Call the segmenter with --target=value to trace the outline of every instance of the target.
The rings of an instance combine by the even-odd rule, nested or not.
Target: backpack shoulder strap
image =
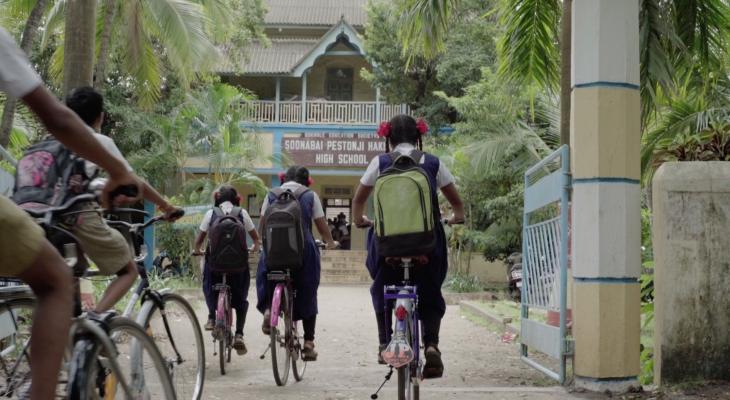
[[[305,186],[301,186],[295,190],[293,194],[297,200],[301,199],[301,197],[305,194],[311,190]]]
[[[417,149],[414,149],[410,154],[410,158],[413,159],[416,164],[419,165],[420,163],[421,158],[423,157],[425,153]]]
[[[241,214],[242,208],[238,206],[234,206],[229,215],[237,219],[241,219]]]
[[[213,210],[213,214],[218,217],[224,216],[224,214],[221,208],[219,207],[214,207]]]

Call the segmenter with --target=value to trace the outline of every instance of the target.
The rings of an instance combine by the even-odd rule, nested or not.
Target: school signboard
[[[323,134],[315,136],[310,135],[299,137],[283,137],[281,145],[282,152],[288,156],[294,163],[309,167],[331,167],[354,168],[365,168],[374,157],[385,152],[385,141],[374,135],[360,136],[343,136]]]

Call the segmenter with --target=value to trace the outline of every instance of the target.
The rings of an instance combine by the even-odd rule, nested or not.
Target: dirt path
[[[250,353],[242,357],[234,355],[226,376],[220,376],[217,358],[213,358],[212,341],[206,333],[207,374],[204,398],[209,400],[236,399],[282,400],[295,399],[325,400],[368,399],[381,383],[388,369],[376,363],[376,330],[367,286],[323,286],[320,290],[320,312],[317,327],[317,345],[319,360],[309,365],[303,381],[296,384],[291,376],[286,387],[276,387],[272,374],[270,357],[260,361],[259,356],[267,347],[268,339],[260,331],[261,315],[252,308],[245,329],[246,342]],[[519,362],[516,344],[503,344],[499,336],[461,316],[458,306],[449,306],[442,328],[442,349],[446,366],[444,379],[423,382],[421,399],[527,399],[544,400],[563,399],[570,396],[562,389],[551,385],[543,376]],[[381,392],[380,399],[394,399],[396,383],[394,377]],[[200,300],[196,303],[200,313],[204,317],[204,304]],[[255,299],[255,292],[249,294],[250,301]]]

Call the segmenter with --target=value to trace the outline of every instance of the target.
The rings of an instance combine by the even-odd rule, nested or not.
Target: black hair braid
[[[417,128],[416,121],[410,116],[403,114],[394,116],[389,122],[390,126],[390,134],[386,141],[386,152],[389,152],[398,145],[402,143],[409,143],[418,147],[421,152],[423,147],[422,144],[421,135]]]

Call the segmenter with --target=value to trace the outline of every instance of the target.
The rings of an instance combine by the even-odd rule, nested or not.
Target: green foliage
[[[482,291],[484,288],[480,281],[479,281],[477,277],[466,275],[468,274],[455,273],[448,278],[444,284],[444,288],[449,291],[458,293],[462,293],[477,292]]]
[[[455,131],[439,149],[438,153],[457,178],[460,194],[466,205],[468,226],[460,240],[468,249],[483,252],[488,260],[502,259],[514,252],[521,251],[521,234],[523,194],[523,174],[525,169],[545,156],[557,141],[556,107],[546,100],[536,105],[539,111],[537,121],[531,118],[529,97],[518,87],[502,80],[491,69],[483,69],[483,79],[465,89],[465,95],[458,98],[444,96],[462,117],[462,121],[454,125]]]
[[[193,243],[197,230],[195,226],[191,226],[180,224],[160,224],[155,229],[156,247],[162,251],[166,251],[171,258],[176,258],[180,260],[180,267],[191,266],[191,254],[193,247]]]
[[[414,56],[421,56],[427,59],[433,59],[444,50],[448,31],[453,27],[451,17],[460,0],[401,0],[396,3],[399,7],[401,16],[399,23],[399,36],[403,44],[404,51],[409,59]]]
[[[429,58],[414,54],[404,54],[404,48],[399,36],[400,19],[403,15],[397,4],[380,0],[374,0],[367,5],[368,19],[365,31],[365,50],[369,61],[379,67],[369,71],[361,71],[362,76],[375,86],[380,87],[387,100],[392,103],[408,103],[416,113],[425,117],[434,129],[456,121],[457,117],[454,111],[442,97],[434,95],[434,91],[440,91],[449,96],[462,96],[465,87],[479,80],[482,67],[492,65],[496,59],[494,22],[482,17],[483,11],[491,7],[492,0],[461,0],[452,17],[453,21],[444,39],[444,50],[436,57]]]
[[[502,0],[500,10],[500,23],[504,28],[503,35],[500,40],[500,75],[522,85],[529,86],[535,85],[552,89],[558,86],[560,57],[558,45],[559,41],[559,24],[561,16],[561,1],[555,0]]]

